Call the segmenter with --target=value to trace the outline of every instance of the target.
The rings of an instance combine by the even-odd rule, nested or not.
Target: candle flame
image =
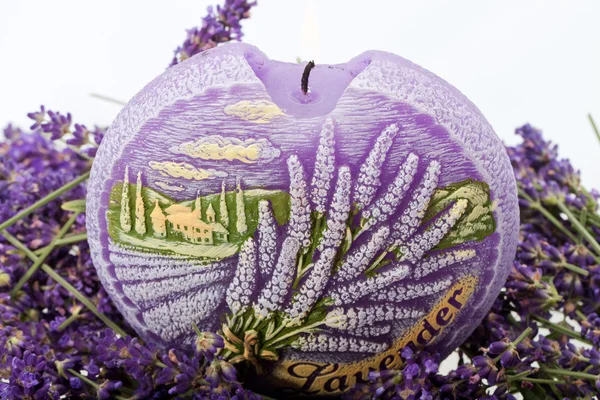
[[[303,61],[315,60],[317,64],[321,61],[320,54],[320,43],[318,23],[316,9],[314,2],[314,0],[307,0],[301,34],[301,43],[300,48],[301,52],[300,59]]]

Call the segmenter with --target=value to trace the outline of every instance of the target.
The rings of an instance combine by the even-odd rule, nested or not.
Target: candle
[[[234,364],[247,363],[257,375],[257,382],[267,380],[282,393],[339,394],[366,377],[368,371],[400,366],[399,351],[409,343],[448,354],[470,334],[490,308],[508,274],[516,248],[518,212],[515,181],[504,147],[478,109],[456,89],[426,70],[398,56],[371,50],[342,65],[293,64],[270,60],[256,48],[245,44],[227,44],[202,53],[169,69],[140,91],[122,110],[107,133],[93,167],[89,185],[87,220],[93,260],[104,286],[129,323],[146,340],[165,346],[192,346],[196,335],[191,325],[223,335],[227,345],[220,355]]]

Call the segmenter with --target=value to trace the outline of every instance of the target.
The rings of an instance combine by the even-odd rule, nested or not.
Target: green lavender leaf
[[[484,182],[469,179],[463,181],[451,184],[437,190],[432,197],[431,201],[425,215],[424,221],[430,220],[460,199],[465,199],[469,202],[467,209],[463,215],[454,226],[436,247],[435,249],[442,249],[452,247],[470,241],[480,241],[495,232],[496,224],[493,214],[493,206],[489,192],[489,186]]]
[[[77,200],[67,201],[61,205],[61,208],[66,211],[70,211],[74,212],[85,213],[86,207],[86,200],[84,199],[79,199]]]

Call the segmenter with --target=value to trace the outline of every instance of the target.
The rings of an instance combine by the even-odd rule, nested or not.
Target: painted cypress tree
[[[245,208],[244,195],[243,191],[241,187],[241,180],[239,177],[237,180],[236,195],[236,217],[237,215],[236,229],[239,234],[242,235],[246,233],[248,228],[247,226]]]
[[[142,195],[142,187],[141,172],[138,172],[137,178],[135,206],[136,206],[135,213],[135,231],[140,235],[146,235],[145,207]]]
[[[225,183],[223,180],[222,185],[222,189],[220,199],[220,211],[219,215],[220,223],[226,228],[228,228],[229,224],[229,218],[226,199]]]
[[[202,220],[202,206],[201,202],[200,193],[198,189],[196,196],[194,207],[194,211],[198,219]]]
[[[130,232],[132,228],[131,213],[130,206],[129,183],[129,177],[128,166],[126,166],[125,171],[123,183],[121,199],[120,218],[120,223],[121,227],[124,232]]]

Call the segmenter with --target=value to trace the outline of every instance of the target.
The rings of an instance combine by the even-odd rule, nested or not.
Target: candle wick
[[[311,70],[315,67],[315,63],[311,59],[307,64],[302,75],[301,82],[301,88],[302,92],[306,95],[308,92],[308,81]]]

